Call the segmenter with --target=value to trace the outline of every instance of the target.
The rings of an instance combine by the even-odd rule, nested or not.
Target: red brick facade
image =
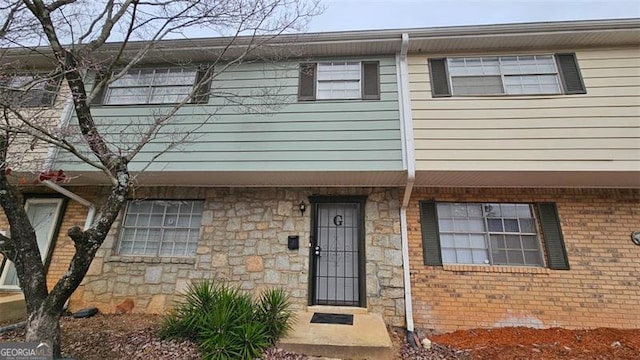
[[[524,189],[419,188],[414,190],[408,210],[410,265],[413,300],[414,318],[417,327],[432,329],[441,332],[478,327],[515,326],[582,328],[599,327],[640,328],[640,312],[637,307],[640,296],[640,248],[631,242],[631,232],[640,230],[640,190],[614,189]],[[443,266],[424,266],[423,261],[419,200],[470,202],[556,202],[571,270],[552,270],[543,268],[447,265]]]

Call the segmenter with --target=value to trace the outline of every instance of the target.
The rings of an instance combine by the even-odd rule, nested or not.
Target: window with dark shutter
[[[544,255],[541,244],[542,238],[547,254],[547,266],[552,269],[569,269],[569,266],[556,206],[552,203],[529,204],[525,203],[473,203],[424,201],[420,203],[420,217],[422,232],[423,258],[425,265],[436,266],[446,264],[490,265],[523,266],[545,266]]]
[[[298,99],[301,101],[306,101],[315,100],[315,96],[316,70],[316,63],[304,63],[300,64],[299,73],[299,88]]]
[[[208,103],[210,94],[211,85],[213,70],[213,66],[200,66],[197,72],[195,85],[196,89],[195,93],[191,102],[199,104],[204,104]]]
[[[565,94],[586,94],[586,90],[578,65],[576,57],[574,53],[568,53],[566,54],[557,54],[555,55]]]
[[[363,79],[362,84],[362,99],[373,100],[380,100],[379,68],[379,62],[362,62],[362,75]]]
[[[423,257],[425,265],[436,266],[442,265],[442,260],[439,235],[437,214],[435,202],[420,202],[420,211],[422,234]]]
[[[549,268],[559,270],[569,270],[569,263],[561,229],[556,205],[553,203],[541,203],[537,205],[540,224],[543,234],[544,242],[547,254],[547,262]]]
[[[440,59],[429,59],[429,69],[431,84],[432,97],[448,97],[452,96],[452,94],[449,85],[447,69],[447,62],[445,58]]]

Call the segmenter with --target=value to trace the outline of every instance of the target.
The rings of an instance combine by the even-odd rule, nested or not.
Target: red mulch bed
[[[453,332],[441,335],[430,336],[431,342],[462,350],[469,354],[471,359],[610,359],[640,359],[640,329],[632,330],[624,330],[608,328],[601,328],[589,330],[571,330],[559,328],[541,329],[514,327],[514,328],[480,329]]]

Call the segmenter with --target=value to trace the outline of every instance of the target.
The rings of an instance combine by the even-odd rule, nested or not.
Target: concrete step
[[[278,346],[288,351],[313,356],[341,359],[378,359],[382,360],[393,359],[393,347],[385,323],[379,314],[369,313],[359,308],[348,308],[341,312],[335,307],[314,306],[305,311],[297,312],[297,316],[291,332],[279,342]],[[326,324],[310,323],[313,312],[330,313],[351,313],[355,316],[353,325]]]

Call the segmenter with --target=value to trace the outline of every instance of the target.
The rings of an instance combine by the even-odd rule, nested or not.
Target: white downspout
[[[411,288],[409,256],[408,241],[408,229],[406,212],[415,180],[415,161],[414,148],[413,125],[409,84],[407,56],[409,44],[409,35],[403,32],[400,55],[397,59],[398,73],[398,85],[400,104],[400,118],[402,127],[401,131],[403,139],[403,147],[405,167],[407,171],[407,180],[405,188],[400,211],[401,229],[402,251],[403,270],[405,301],[405,311],[408,341],[414,346],[415,344],[413,335],[414,329]]]

